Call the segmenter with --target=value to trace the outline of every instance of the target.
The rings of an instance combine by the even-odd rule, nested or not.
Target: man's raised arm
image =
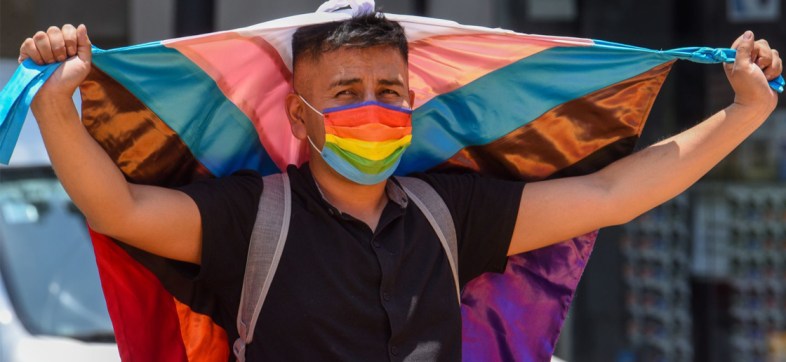
[[[41,88],[31,106],[40,128],[46,148],[56,173],[71,198],[86,217],[88,222],[93,229],[151,253],[177,260],[199,263],[201,259],[201,221],[199,211],[194,201],[184,193],[169,189],[128,183],[121,172],[104,151],[90,136],[82,125],[71,96],[90,71],[92,55],[90,42],[84,24],[76,28],[68,24],[61,28],[52,27],[25,40],[20,49],[19,62],[29,58],[39,64],[64,62]]]
[[[711,169],[760,126],[777,106],[777,95],[766,83],[782,73],[782,62],[776,51],[771,49],[765,41],[754,43],[753,34],[748,31],[735,41],[732,47],[738,49],[735,63],[725,65],[726,74],[735,92],[735,100],[731,105],[690,129],[622,159],[591,175],[532,183],[525,186],[508,256],[549,245],[602,227],[623,224],[683,192]]]

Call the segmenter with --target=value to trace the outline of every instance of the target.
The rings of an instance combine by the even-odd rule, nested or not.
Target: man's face
[[[343,48],[323,54],[316,60],[305,58],[298,61],[295,71],[295,91],[299,93],[318,110],[368,101],[376,101],[410,109],[413,96],[408,87],[408,74],[407,65],[397,49],[389,46],[380,46],[369,48]],[[321,116],[309,108],[295,96],[291,95],[287,101],[288,112],[292,126],[293,134],[302,141],[307,133],[316,145],[321,148],[324,142],[324,124]]]

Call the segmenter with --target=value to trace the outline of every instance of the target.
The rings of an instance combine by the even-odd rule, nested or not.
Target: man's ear
[[[294,93],[289,93],[286,97],[285,102],[286,112],[290,125],[293,136],[300,140],[305,140],[307,135],[307,130],[304,115],[304,110],[303,105],[299,97]]]
[[[415,93],[414,91],[410,89],[408,92],[409,94],[409,100],[410,108],[413,108],[414,110]]]

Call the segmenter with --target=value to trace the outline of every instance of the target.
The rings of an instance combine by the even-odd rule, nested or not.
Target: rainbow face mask
[[[320,112],[302,97],[298,95],[308,107],[323,117],[325,125],[325,142],[322,150],[318,149],[309,136],[308,140],[331,168],[348,179],[359,184],[370,185],[379,183],[391,176],[399,164],[402,154],[411,142],[411,110],[375,101],[370,101],[344,106],[329,108]]]

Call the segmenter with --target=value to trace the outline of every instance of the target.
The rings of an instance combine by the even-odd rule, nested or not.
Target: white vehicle
[[[120,360],[98,275],[95,259],[84,218],[70,200],[52,171],[34,120],[29,116],[10,166],[0,166],[0,362],[90,361],[116,361]],[[0,60],[0,84],[5,84],[16,67],[14,60]]]

